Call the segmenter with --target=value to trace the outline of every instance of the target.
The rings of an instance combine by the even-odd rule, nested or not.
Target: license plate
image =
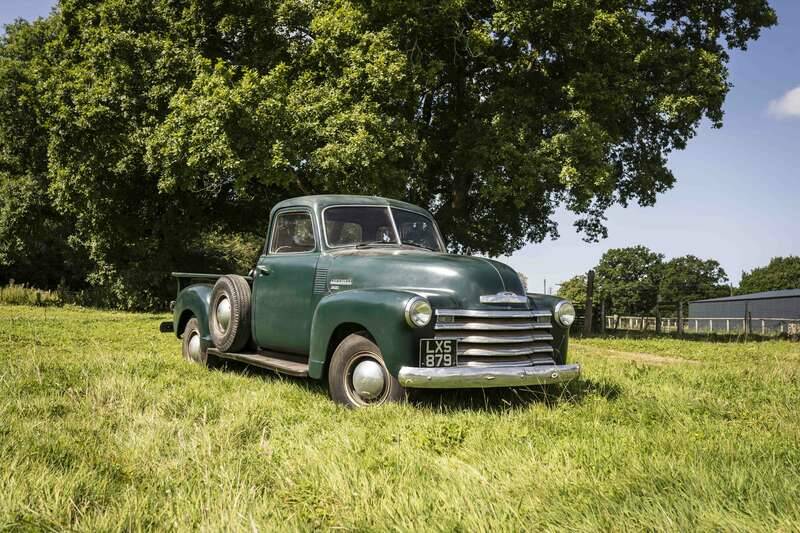
[[[420,358],[419,367],[451,367],[457,365],[457,339],[420,339]]]

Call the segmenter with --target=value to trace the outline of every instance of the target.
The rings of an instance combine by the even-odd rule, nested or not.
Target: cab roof
[[[419,213],[431,217],[430,213],[426,210],[413,204],[393,199],[375,196],[357,195],[312,195],[308,196],[296,197],[281,201],[272,208],[271,216],[278,210],[289,207],[307,207],[318,212],[327,207],[337,205],[357,205],[393,207],[400,208]]]

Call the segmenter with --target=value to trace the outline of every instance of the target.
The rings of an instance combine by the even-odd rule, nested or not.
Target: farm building
[[[787,324],[800,321],[800,289],[789,289],[694,301],[689,303],[689,326],[702,329],[711,328],[717,330],[724,328],[739,330],[743,328],[746,316],[750,321],[751,331],[786,331]]]
[[[754,318],[773,318],[800,319],[800,289],[791,289],[756,293],[689,302],[689,318],[743,318],[747,312]]]

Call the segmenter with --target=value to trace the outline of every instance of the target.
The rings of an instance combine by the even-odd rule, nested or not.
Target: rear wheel
[[[331,399],[350,408],[374,406],[389,402],[397,402],[405,400],[405,391],[394,376],[389,373],[384,363],[382,355],[377,345],[362,332],[349,335],[339,345],[332,356],[328,372],[328,388]]]
[[[211,297],[209,319],[209,327],[212,340],[217,348],[224,352],[235,352],[244,348],[250,338],[251,288],[243,277],[236,275],[226,275],[218,279],[214,286]]]
[[[191,362],[213,368],[219,366],[220,360],[215,356],[208,353],[208,347],[206,341],[202,340],[199,324],[196,318],[191,318],[187,323],[184,330],[182,338],[182,353],[184,358]]]

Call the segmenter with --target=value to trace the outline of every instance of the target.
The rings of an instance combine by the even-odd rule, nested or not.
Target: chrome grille
[[[506,366],[540,364],[554,364],[551,329],[551,312],[542,310],[470,310],[436,309],[435,338],[458,338],[458,356],[459,366]]]

